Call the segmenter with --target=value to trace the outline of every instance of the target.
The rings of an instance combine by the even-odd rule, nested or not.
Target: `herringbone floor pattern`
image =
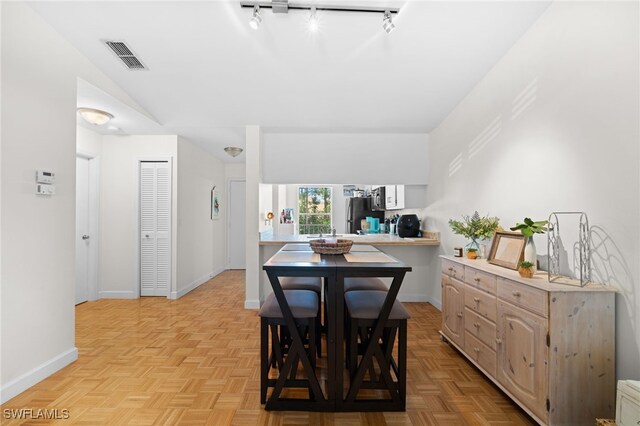
[[[76,309],[76,342],[79,352],[79,360],[3,405],[0,423],[4,425],[46,423],[51,421],[6,420],[5,409],[28,408],[69,409],[69,419],[56,421],[61,424],[96,425],[100,424],[165,425],[173,424],[256,425],[306,424],[323,425],[432,425],[533,424],[530,419],[454,350],[440,340],[438,333],[441,319],[439,310],[426,303],[406,304],[413,315],[409,323],[408,388],[407,411],[403,413],[337,413],[265,412],[259,403],[259,322],[256,311],[244,310],[244,271],[227,271],[175,302],[164,298],[143,298],[135,300],[102,300],[79,305]]]

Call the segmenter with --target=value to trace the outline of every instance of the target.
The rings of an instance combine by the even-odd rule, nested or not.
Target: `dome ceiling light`
[[[224,150],[227,154],[234,158],[241,154],[243,151],[243,149],[238,147],[237,147],[227,146],[229,147],[225,147]]]
[[[82,108],[77,108],[77,111],[81,116],[84,120],[93,125],[100,126],[105,124],[115,117],[107,112],[100,110],[92,108],[80,107]]]

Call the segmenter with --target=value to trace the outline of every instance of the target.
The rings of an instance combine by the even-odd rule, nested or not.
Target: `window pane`
[[[299,187],[299,231],[301,234],[330,233],[332,229],[332,219],[331,215],[332,209],[331,201],[332,189],[329,187]]]

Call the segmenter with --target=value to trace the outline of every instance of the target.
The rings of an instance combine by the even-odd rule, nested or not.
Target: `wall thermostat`
[[[36,184],[36,194],[41,195],[55,195],[55,191],[56,189],[55,185],[47,184]]]
[[[43,184],[54,184],[55,182],[55,173],[46,171],[36,171],[36,183]]]

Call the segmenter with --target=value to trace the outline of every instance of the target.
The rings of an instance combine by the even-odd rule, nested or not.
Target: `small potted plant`
[[[469,259],[476,259],[478,256],[478,249],[474,247],[470,247],[468,248],[467,249],[467,254],[466,254]]]
[[[533,268],[534,264],[531,262],[527,261],[523,261],[518,264],[520,265],[519,266],[518,271],[521,277],[528,278],[532,278],[534,273],[534,269]]]
[[[526,238],[526,243],[524,251],[524,260],[532,264],[532,271],[535,272],[537,268],[537,256],[535,244],[533,238],[534,234],[544,234],[547,230],[548,220],[538,221],[534,221],[529,218],[525,218],[523,223],[517,223],[516,226],[509,228],[513,231],[520,231]]]
[[[449,220],[449,226],[455,234],[461,235],[470,240],[470,242],[466,245],[467,253],[473,248],[475,249],[475,257],[477,257],[479,248],[478,240],[484,240],[492,238],[499,226],[499,218],[486,216],[482,218],[477,211],[472,215],[463,215],[461,221],[452,219]]]

